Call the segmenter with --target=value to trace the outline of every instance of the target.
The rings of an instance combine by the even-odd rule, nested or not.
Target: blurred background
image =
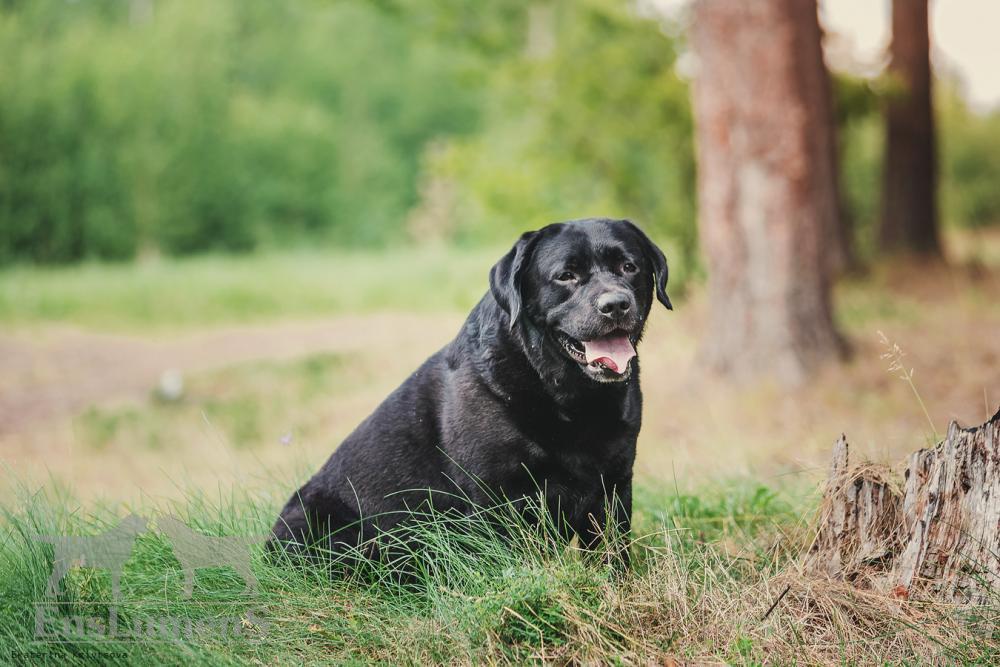
[[[641,351],[647,410],[638,465],[641,475],[677,485],[737,475],[810,481],[824,470],[829,444],[845,431],[860,454],[891,461],[941,434],[951,419],[978,424],[1000,403],[1000,76],[993,32],[1000,10],[987,3],[905,0],[754,0],[743,5],[715,0],[285,0],[3,0],[0,4],[0,457],[17,478],[68,483],[88,498],[171,494],[189,485],[289,484],[320,463],[348,432],[426,356],[446,343],[486,288],[487,270],[521,232],[557,220],[600,215],[635,219],[662,245],[671,263],[670,288],[677,310],[655,313]]]

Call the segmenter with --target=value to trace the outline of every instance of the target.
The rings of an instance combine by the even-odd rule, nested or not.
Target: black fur
[[[565,537],[577,534],[584,549],[597,549],[605,525],[626,534],[630,529],[632,470],[641,417],[638,357],[622,375],[574,361],[560,344],[559,333],[582,341],[625,330],[637,345],[655,295],[666,308],[672,308],[666,293],[667,265],[663,253],[632,222],[592,219],[554,224],[524,235],[490,271],[490,289],[470,314],[458,336],[430,358],[397,389],[342,443],[320,470],[289,499],[273,529],[272,547],[298,550],[318,540],[335,552],[374,536],[431,501],[436,510],[471,512],[473,505],[489,506],[499,497],[514,500],[544,494],[545,503],[564,528]],[[633,307],[613,318],[598,311],[595,302],[602,295],[611,293]],[[569,270],[575,273],[576,280],[557,280]]]

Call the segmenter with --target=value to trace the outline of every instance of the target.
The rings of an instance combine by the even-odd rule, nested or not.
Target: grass
[[[217,324],[268,321],[281,318],[312,317],[383,310],[423,311],[468,310],[486,291],[488,269],[506,249],[498,248],[463,249],[441,246],[369,251],[290,251],[241,256],[210,255],[184,259],[158,258],[130,264],[93,263],[64,267],[21,266],[0,270],[0,323],[8,325],[67,323],[84,327],[123,330],[169,330]]]
[[[728,398],[715,384],[702,387],[674,374],[699,330],[681,331],[691,316],[670,321],[645,343],[644,382],[648,403],[641,453],[650,475],[669,470],[685,451],[695,452],[708,485],[675,487],[647,477],[636,487],[634,569],[622,578],[521,526],[512,546],[482,534],[470,545],[432,521],[423,527],[417,580],[401,585],[388,567],[376,567],[353,579],[331,581],[320,571],[276,567],[251,550],[261,593],[245,597],[242,580],[230,569],[201,569],[191,601],[181,596],[181,570],[168,540],[155,529],[155,517],[170,512],[207,535],[251,535],[266,532],[292,482],[256,481],[261,471],[280,477],[289,458],[301,457],[307,474],[423,355],[422,351],[400,349],[388,357],[379,350],[246,363],[188,374],[184,399],[172,404],[149,395],[98,404],[73,418],[70,446],[48,449],[28,440],[22,449],[50,466],[81,482],[88,469],[92,486],[120,499],[127,481],[152,494],[167,462],[188,464],[212,485],[235,489],[215,498],[200,490],[102,507],[55,491],[0,490],[5,506],[0,524],[0,664],[124,664],[497,663],[673,664],[669,660],[742,664],[996,663],[1000,659],[999,604],[964,611],[919,600],[903,602],[801,573],[796,558],[808,544],[816,498],[795,485],[809,482],[787,473],[814,438],[822,472],[834,434],[868,428],[903,453],[921,445],[923,411],[915,408],[910,390],[884,372],[875,331],[882,328],[904,342],[922,373],[921,388],[936,419],[974,401],[977,410],[992,379],[996,309],[988,281],[908,280],[909,291],[891,290],[891,274],[842,285],[839,316],[859,346],[857,362],[819,378],[790,405],[766,392]],[[0,271],[0,327],[57,324],[152,333],[211,325],[377,310],[462,311],[486,290],[486,270],[503,249],[464,252],[443,247],[344,255],[309,252],[146,262],[130,267],[17,268]],[[150,619],[211,628],[179,642],[148,637],[115,641],[75,638],[61,644],[34,642],[33,630],[53,554],[33,534],[97,534],[129,511],[154,518],[154,530],[139,537],[123,577],[123,596],[116,609],[126,628]],[[78,569],[68,575],[48,619],[51,628],[74,615],[108,619],[111,603],[109,576],[102,570]],[[741,457],[754,461],[750,473],[771,483],[716,480],[741,468],[728,464]],[[956,343],[956,330],[983,334]],[[959,385],[971,386],[972,398],[952,392]],[[714,409],[725,428],[713,427],[709,407]],[[904,414],[916,425],[898,426]]]
[[[486,292],[488,268],[508,249],[502,246],[468,247],[431,245],[374,250],[317,249],[275,250],[246,255],[205,255],[188,258],[155,257],[128,264],[86,263],[69,266],[17,266],[0,268],[0,325],[69,324],[93,329],[135,331],[167,331],[233,323],[266,322],[284,318],[311,317],[390,310],[417,312],[466,311]],[[872,278],[848,280],[840,291],[848,293],[837,315],[848,329],[887,317],[907,324],[920,321],[922,303],[881,289],[871,289]],[[1000,266],[1000,235],[978,236],[971,242],[969,234],[950,231],[946,236],[962,266]],[[675,297],[683,294],[696,267],[671,265],[671,291]],[[988,288],[966,293],[980,307],[995,307]]]
[[[271,250],[249,255],[205,255],[187,258],[154,257],[128,264],[90,263],[61,267],[28,265],[0,268],[0,324],[24,326],[57,323],[107,330],[164,331],[233,323],[266,322],[278,319],[327,316],[390,310],[412,312],[468,311],[487,290],[489,269],[510,247],[429,245],[372,250],[325,249]],[[680,295],[691,267],[671,266],[671,285],[674,296]]]
[[[253,570],[261,586],[258,595],[245,595],[240,577],[226,568],[199,569],[192,599],[181,596],[182,574],[168,540],[155,529],[139,536],[124,570],[121,600],[114,606],[120,631],[141,629],[138,636],[110,639],[73,633],[73,616],[107,620],[112,611],[109,576],[102,570],[75,569],[66,577],[55,600],[44,596],[52,552],[32,535],[97,533],[116,523],[121,512],[108,507],[83,512],[63,493],[22,494],[20,503],[7,510],[0,545],[0,660],[41,664],[306,664],[331,662],[405,664],[522,664],[527,662],[637,664],[673,660],[738,664],[925,661],[988,662],[1000,656],[994,609],[976,609],[977,619],[964,619],[948,608],[866,599],[864,593],[804,577],[795,571],[794,560],[808,534],[804,521],[792,508],[803,501],[751,483],[734,482],[690,496],[648,485],[637,489],[633,568],[623,575],[554,542],[545,532],[514,521],[499,508],[515,539],[505,543],[488,532],[451,531],[440,516],[421,525],[411,578],[401,583],[390,564],[374,564],[350,578],[330,580],[320,568],[292,568],[265,560],[259,547],[252,548]],[[204,534],[259,535],[267,530],[280,498],[245,491],[220,500],[197,494],[166,506],[146,505],[127,509],[152,518],[170,512]],[[44,630],[60,642],[40,642],[33,636],[40,607]]]
[[[358,386],[374,382],[375,364],[361,364],[334,353],[320,353],[287,362],[263,361],[241,364],[193,375],[186,379],[183,398],[176,401],[165,400],[152,390],[147,400],[116,405],[92,406],[74,419],[74,433],[78,443],[93,451],[142,447],[159,450],[171,443],[182,442],[192,436],[192,426],[210,428],[213,435],[237,449],[254,449],[279,442],[286,435],[293,441],[327,436],[330,406]]]

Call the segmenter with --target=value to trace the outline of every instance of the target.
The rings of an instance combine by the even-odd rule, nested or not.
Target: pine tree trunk
[[[815,0],[699,0],[695,3],[692,38],[698,66],[694,87],[699,169],[699,232],[708,267],[711,326],[704,350],[707,363],[717,371],[736,376],[771,374],[791,384],[803,381],[814,366],[840,355],[843,347],[831,317],[829,245],[839,222],[829,81],[822,56]]]
[[[820,106],[824,113],[822,122],[827,128],[820,138],[829,144],[822,148],[822,152],[828,155],[831,162],[829,167],[834,197],[832,215],[828,216],[828,221],[832,225],[827,231],[826,247],[824,254],[827,259],[827,269],[831,278],[842,275],[855,265],[855,257],[853,245],[853,227],[847,213],[840,175],[840,160],[841,152],[832,78],[823,58],[822,42],[825,36],[817,20],[816,26],[818,48],[810,50],[815,61],[813,66],[822,74]]]
[[[883,250],[891,252],[908,252],[926,255],[941,256],[941,247],[938,233],[936,138],[933,112],[928,9],[928,0],[893,0],[890,75],[890,90],[885,108],[887,145],[884,165],[882,207],[879,241]]]
[[[848,463],[848,445],[843,435],[836,445],[816,538],[804,559],[804,568],[900,598],[931,598],[965,604],[979,604],[995,598],[1000,591],[1000,411],[987,423],[975,428],[963,429],[953,422],[945,439],[935,447],[919,450],[909,457],[902,481],[896,478],[885,468],[869,465],[851,469]]]

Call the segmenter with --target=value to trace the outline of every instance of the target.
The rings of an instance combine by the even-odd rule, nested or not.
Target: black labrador
[[[502,499],[542,498],[566,538],[577,535],[584,550],[597,550],[608,527],[625,537],[630,529],[632,470],[641,419],[641,398],[636,350],[655,296],[667,309],[673,308],[665,290],[669,271],[663,252],[636,226],[627,220],[589,219],[552,224],[524,235],[489,272],[490,290],[474,308],[456,338],[431,357],[398,388],[341,444],[317,473],[289,499],[273,529],[270,547],[300,552],[317,543],[337,554],[391,528],[419,506],[469,513]]]

